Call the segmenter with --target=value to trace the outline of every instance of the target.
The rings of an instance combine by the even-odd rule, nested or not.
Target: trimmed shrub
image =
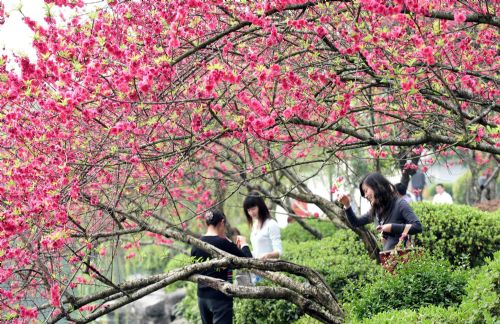
[[[470,266],[475,266],[483,264],[486,257],[491,257],[495,251],[500,250],[500,213],[494,213],[484,212],[472,207],[460,205],[445,205],[441,204],[437,205],[422,202],[420,203],[413,203],[412,207],[420,219],[423,225],[423,233],[419,235],[419,240],[421,245],[435,255],[447,258],[454,265],[463,264]]]
[[[372,318],[360,320],[356,319],[348,322],[351,323],[382,324],[405,323],[452,323],[452,315],[455,310],[453,307],[447,308],[435,306],[429,306],[427,307],[423,307],[417,310],[404,309],[396,311],[389,311],[380,313]]]
[[[332,236],[319,240],[313,240],[299,243],[284,241],[284,258],[288,261],[308,267],[318,271],[341,300],[343,289],[348,284],[354,285],[356,281],[370,282],[373,273],[380,275],[385,271],[369,258],[362,244],[352,231],[344,230],[337,230]],[[235,304],[235,313],[236,323],[289,323],[293,320],[297,320],[304,314],[294,305],[286,301],[240,299]],[[314,321],[309,317],[307,321]],[[300,318],[301,322],[307,320]]]
[[[172,270],[180,268],[184,266],[189,265],[193,263],[193,259],[191,256],[181,253],[179,253],[169,259],[168,263],[166,264],[164,268],[163,273],[166,273]],[[179,288],[185,287],[186,283],[182,281],[178,281],[164,288],[165,292],[170,292],[174,291]],[[196,298],[196,294],[195,292],[195,296]]]
[[[452,186],[453,197],[455,203],[466,204],[470,199],[471,191],[470,187],[471,179],[472,176],[470,171],[469,171],[465,173],[454,182]]]
[[[372,283],[364,286],[357,292],[347,297],[352,301],[344,306],[354,318],[367,318],[389,309],[410,309],[415,310],[423,306],[430,305],[442,306],[446,307],[460,303],[462,297],[465,293],[465,288],[468,272],[460,270],[453,271],[449,263],[445,260],[440,260],[424,255],[404,264],[399,264],[396,268],[396,275],[385,274]]]
[[[296,222],[291,222],[286,228],[282,229],[281,233],[281,237],[283,241],[294,242],[303,242],[313,240],[315,240],[315,237]],[[323,235],[323,238],[333,235],[338,229],[332,222],[323,220],[313,219],[303,219],[308,225],[317,230]]]
[[[284,242],[284,259],[313,269],[319,272],[341,300],[343,288],[349,283],[360,280],[365,281],[369,280],[372,272],[377,273],[383,273],[384,270],[372,260],[369,257],[363,245],[355,234],[349,230],[339,230],[330,237],[327,237],[321,240],[316,240],[304,242],[297,244],[288,242]]]
[[[463,300],[458,311],[457,319],[462,319],[468,323],[498,323],[500,320],[500,250],[494,254],[494,260],[487,260],[487,264],[481,268],[477,275],[467,283],[467,295]]]
[[[307,315],[305,315],[303,316],[296,321],[292,323],[296,324],[321,324],[323,323]]]
[[[197,284],[191,282],[187,282],[186,291],[186,296],[176,305],[175,310],[175,314],[179,315],[187,320],[191,323],[201,323],[201,319],[198,306],[197,293]]]
[[[247,299],[235,299],[234,306],[234,321],[238,324],[253,324],[257,323],[268,324],[287,324],[298,319],[303,314],[296,305],[284,300],[269,300]]]
[[[360,320],[356,318],[351,319],[350,323],[366,323],[368,324],[391,323],[486,323],[490,324],[497,323],[500,319],[500,252],[496,252],[494,261],[488,261],[472,279],[467,284],[467,294],[463,299],[462,303],[457,307],[439,307],[434,305],[421,308],[415,311],[407,309],[381,312],[369,319]]]

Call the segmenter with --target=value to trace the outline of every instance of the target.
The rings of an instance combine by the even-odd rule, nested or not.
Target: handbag
[[[388,271],[394,275],[394,270],[399,263],[406,263],[410,260],[413,255],[418,255],[419,257],[422,253],[422,249],[415,247],[412,240],[408,237],[408,233],[412,225],[407,223],[398,243],[393,250],[383,251],[379,253],[381,265]],[[407,239],[405,243],[405,238]]]

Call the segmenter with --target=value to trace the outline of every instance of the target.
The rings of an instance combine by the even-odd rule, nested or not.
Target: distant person
[[[434,203],[445,204],[453,204],[453,200],[450,194],[446,192],[443,184],[437,184],[436,187],[436,193],[433,198],[432,202]]]
[[[415,174],[412,176],[411,181],[412,186],[414,193],[416,202],[417,201],[421,201],[423,200],[423,196],[422,196],[426,183],[425,174],[423,173],[419,170],[417,170]]]
[[[244,201],[243,206],[245,215],[248,223],[251,228],[251,240],[253,252],[253,257],[261,259],[278,259],[282,254],[282,246],[280,229],[276,220],[272,219],[269,211],[261,195],[257,192],[251,192]]]
[[[251,229],[251,233],[250,237],[252,246],[252,253],[255,258],[264,259],[277,259],[281,257],[283,251],[282,246],[280,229],[276,220],[272,219],[269,211],[261,195],[257,192],[253,191],[245,199],[243,205],[244,212],[248,223]],[[262,277],[252,274],[252,283],[255,284],[261,281]]]
[[[197,292],[198,298],[198,302],[201,318],[203,324],[221,324],[232,323],[233,311],[233,297],[228,296],[221,292],[200,283],[199,282]],[[207,227],[206,235],[202,236],[201,240],[229,253],[239,257],[253,257],[247,244],[245,236],[237,236],[238,246],[229,240],[225,235],[225,216],[220,210],[215,210],[206,212],[204,217]],[[232,277],[232,270],[227,268],[214,268],[202,272],[201,274],[226,281],[230,282]],[[202,261],[212,258],[209,253],[194,246],[191,251],[191,255]]]
[[[486,185],[488,180],[491,176],[492,175],[491,170],[488,169],[483,175],[479,177],[478,182],[480,189],[481,197],[481,201],[486,200],[491,200],[491,192],[490,187]]]
[[[400,197],[409,203],[413,201],[412,197],[407,193],[407,186],[406,186],[402,183],[397,183],[395,186],[396,189]]]
[[[339,198],[339,202],[344,206],[345,212],[348,220],[351,225],[357,227],[370,223],[376,220],[377,224],[377,229],[382,235],[383,251],[393,250],[400,240],[405,240],[402,234],[408,224],[409,228],[408,234],[416,234],[422,232],[422,225],[410,206],[404,199],[400,198],[394,185],[389,182],[384,176],[378,173],[369,173],[361,182],[359,186],[361,196],[368,200],[371,205],[371,209],[364,215],[357,217],[351,207],[351,202],[348,195],[343,195]]]

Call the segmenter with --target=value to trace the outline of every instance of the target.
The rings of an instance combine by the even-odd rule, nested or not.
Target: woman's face
[[[246,210],[252,219],[253,220],[258,220],[259,210],[258,206],[253,206]]]
[[[364,193],[364,197],[369,201],[371,205],[373,205],[375,201],[374,190],[365,183],[362,184],[362,189]]]

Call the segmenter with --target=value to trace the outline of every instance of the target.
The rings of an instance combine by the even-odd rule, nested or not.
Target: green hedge
[[[457,319],[462,319],[466,322],[471,323],[498,323],[500,320],[500,250],[494,254],[494,260],[488,259],[486,265],[482,267],[478,274],[469,281],[466,289],[467,294],[459,308],[457,314]]]
[[[481,268],[479,272],[467,284],[466,289],[467,293],[460,305],[455,307],[439,307],[434,305],[421,308],[417,310],[411,310],[407,309],[394,311],[388,311],[380,313],[370,319],[365,319],[361,321],[356,319],[352,320],[353,324],[361,322],[369,324],[390,323],[481,323],[491,324],[500,322],[500,252],[497,252],[493,261],[488,260],[487,264]]]
[[[313,240],[315,239],[313,235],[306,230],[299,224],[296,222],[292,222],[285,228],[281,230],[281,236],[283,241],[292,242],[303,242]],[[323,235],[323,238],[333,235],[338,229],[331,221],[314,219],[303,219],[308,225],[317,230]]]
[[[461,205],[435,205],[428,203],[422,202],[420,203],[413,203],[412,207],[423,224],[423,233],[418,236],[421,245],[435,255],[446,257],[453,264],[465,264],[471,266],[475,266],[483,264],[486,257],[491,257],[495,251],[500,250],[500,213],[494,213],[484,212],[472,207]]]
[[[423,255],[405,264],[400,264],[396,269],[396,274],[385,273],[370,284],[362,286],[359,290],[345,296],[351,301],[345,307],[353,318],[368,318],[387,309],[417,309],[425,305],[449,306],[460,303],[462,297],[465,293],[465,286],[469,272],[460,270],[454,271],[446,260],[438,260],[432,257]]]
[[[186,254],[180,253],[179,253],[168,259],[168,263],[164,266],[163,273],[166,273],[172,270],[173,270],[189,265],[193,263],[193,257],[190,256]],[[164,288],[165,292],[170,292],[174,291],[179,288],[185,287],[186,283],[182,281],[178,281]]]
[[[234,322],[237,324],[253,324],[257,323],[262,324],[287,324],[299,319],[303,314],[297,306],[285,300],[270,300],[248,299],[235,299],[234,306]]]
[[[376,274],[381,275],[385,271],[367,256],[366,251],[354,232],[346,230],[337,230],[329,237],[319,240],[314,240],[298,243],[283,240],[284,254],[283,258],[288,261],[303,265],[318,271],[340,299],[345,286],[359,281],[368,282]],[[235,323],[271,323],[284,324],[298,319],[303,314],[300,310],[289,302],[272,300],[266,301],[261,301],[246,299],[239,299],[235,305]],[[305,318],[299,320],[304,322]]]
[[[341,299],[343,289],[348,283],[360,280],[364,281],[369,280],[371,272],[382,273],[384,270],[369,258],[365,248],[355,233],[349,230],[338,230],[332,236],[319,240],[315,240],[299,243],[284,242],[284,259],[313,269],[319,272],[324,278],[326,282]]]
[[[197,284],[191,282],[187,282],[185,288],[186,286],[186,295],[176,306],[174,313],[179,316],[187,320],[191,323],[201,323],[201,319],[198,306],[197,293]]]
[[[470,188],[471,184],[471,178],[472,176],[470,171],[469,171],[465,173],[454,182],[452,186],[452,191],[455,204],[456,203],[463,204],[467,204],[468,200],[470,200],[471,190]]]

